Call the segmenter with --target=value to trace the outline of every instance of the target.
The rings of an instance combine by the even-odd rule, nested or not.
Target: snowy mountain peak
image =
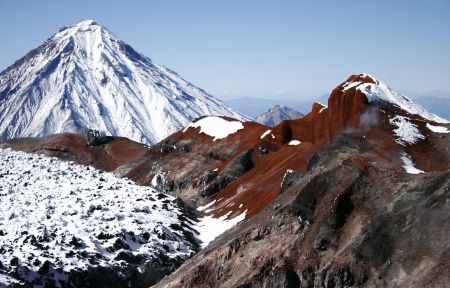
[[[446,123],[450,122],[428,111],[424,108],[407,97],[398,93],[381,81],[367,73],[362,73],[358,75],[352,75],[346,81],[336,88],[344,92],[353,89],[361,92],[367,97],[368,101],[374,103],[382,101],[390,103],[411,114],[418,115],[428,120],[440,123]]]
[[[91,19],[86,19],[81,21],[75,25],[73,26],[78,28],[81,27],[88,27],[94,25],[99,26],[98,23]]]
[[[61,28],[59,32],[54,35],[53,38],[57,38],[67,36],[72,36],[77,33],[94,33],[98,31],[105,32],[114,38],[118,38],[115,36],[105,28],[95,21],[93,20],[83,20],[71,27],[65,27]]]
[[[64,132],[81,132],[87,127],[105,131],[112,135],[123,136],[142,143],[152,144],[181,129],[196,118],[206,115],[222,115],[244,120],[249,119],[234,111],[219,100],[183,79],[176,73],[160,65],[156,64],[92,20],[84,20],[71,27],[64,28],[15,63],[0,74],[0,141],[19,137],[40,136]]]

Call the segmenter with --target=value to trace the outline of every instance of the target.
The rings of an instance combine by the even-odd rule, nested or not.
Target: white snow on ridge
[[[425,139],[425,136],[421,134],[421,133],[417,126],[409,121],[408,120],[409,118],[397,115],[389,120],[390,124],[396,127],[393,131],[396,136],[396,142],[403,146],[407,144],[412,144],[416,143],[420,139]]]
[[[175,198],[158,192],[150,187],[138,186],[125,179],[116,178],[113,174],[101,172],[92,168],[37,155],[0,149],[0,244],[0,261],[6,268],[0,267],[0,286],[8,280],[6,276],[2,276],[2,269],[11,270],[10,261],[16,256],[21,267],[26,267],[32,272],[22,277],[28,277],[29,282],[38,276],[37,271],[47,260],[56,268],[61,268],[62,272],[54,272],[57,278],[73,269],[83,270],[93,266],[123,266],[122,261],[116,258],[122,251],[150,258],[160,253],[172,258],[179,257],[186,259],[195,253],[193,246],[179,230],[173,230],[170,225],[182,225],[178,216],[190,217],[175,203]],[[188,219],[188,224],[195,228],[196,223],[192,219]]]
[[[423,170],[417,169],[411,159],[407,154],[403,154],[401,157],[402,160],[404,164],[403,166],[406,172],[410,174],[416,174],[425,173]]]
[[[355,87],[361,84],[363,82],[346,82],[343,86],[342,92],[343,90],[344,92],[350,89],[351,88]]]
[[[271,133],[273,131],[271,130],[270,129],[266,131],[261,135],[260,139],[264,139],[266,136],[270,134],[272,139],[275,139],[275,135]]]
[[[354,87],[365,94],[369,102],[376,102],[382,100],[391,103],[412,114],[420,115],[424,118],[435,122],[442,123],[450,123],[449,121],[429,112],[424,108],[418,104],[411,100],[405,96],[399,94],[386,85],[386,84],[372,76],[368,74],[361,74],[360,76],[373,78],[372,79],[376,84],[370,83],[361,83],[360,81],[350,82],[345,83],[343,87],[344,91]]]
[[[166,180],[166,174],[169,172],[159,171],[160,172],[156,173],[152,179],[151,184],[152,187],[155,188],[160,184],[164,183]]]
[[[261,136],[260,139],[263,139],[273,131],[269,129],[270,130],[265,131]]]
[[[426,125],[427,128],[436,133],[450,133],[450,130],[449,129],[445,127],[432,125],[428,123]]]
[[[221,118],[223,117],[212,116],[208,116],[189,124],[182,132],[186,132],[188,128],[200,128],[200,133],[203,133],[209,136],[213,137],[213,141],[226,138],[228,136],[235,133],[245,127],[241,121],[231,121]]]
[[[296,146],[301,144],[302,142],[298,140],[292,140],[287,144],[290,146]]]

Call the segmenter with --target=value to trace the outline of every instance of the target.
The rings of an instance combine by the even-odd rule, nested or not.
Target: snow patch
[[[397,115],[389,120],[390,124],[396,127],[393,131],[396,136],[396,142],[404,147],[407,144],[412,144],[416,143],[420,139],[425,139],[425,136],[421,134],[421,133],[417,126],[409,121],[408,122],[409,118]]]
[[[436,133],[450,133],[450,129],[449,131],[448,128],[440,126],[435,126],[428,123],[426,125],[427,128]]]
[[[166,180],[166,172],[161,171],[157,173],[156,173],[154,177],[152,178],[151,185],[154,188],[158,187],[158,185],[163,184]]]
[[[302,142],[298,140],[292,140],[287,144],[291,146],[296,146],[301,144]]]
[[[216,200],[213,200],[213,201],[203,206],[198,207],[197,210],[199,211],[203,211],[207,209],[213,205],[215,202],[216,204]]]
[[[200,222],[197,227],[197,231],[199,232],[198,237],[202,242],[201,247],[203,248],[207,246],[211,241],[243,220],[244,220],[248,210],[245,210],[244,212],[237,216],[231,219],[227,219],[232,212],[231,211],[226,214],[218,218],[214,218],[213,216],[205,216],[200,218]]]
[[[219,139],[223,139],[230,135],[235,133],[245,127],[241,121],[230,121],[220,117],[214,116],[209,116],[201,119],[195,122],[189,124],[182,132],[186,132],[188,128],[192,127],[193,128],[200,128],[200,133],[203,133],[214,138],[213,141],[215,141]]]
[[[239,194],[248,190],[254,187],[255,185],[252,183],[247,183],[243,184],[239,185],[239,186],[236,191],[237,194]]]
[[[268,130],[261,135],[260,139],[263,139],[273,131],[269,129],[270,130]]]
[[[403,167],[407,173],[412,174],[416,174],[425,173],[424,171],[416,168],[410,157],[410,156],[405,153],[405,154],[402,155],[401,158],[404,164]]]
[[[355,87],[361,84],[363,82],[347,82],[343,85],[342,90],[344,92],[350,89],[351,88]]]
[[[0,273],[0,285],[2,285],[16,287],[25,287],[25,284],[10,276]],[[0,286],[2,287],[4,286]]]

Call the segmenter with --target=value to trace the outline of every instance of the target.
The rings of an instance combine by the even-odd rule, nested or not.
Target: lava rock
[[[41,276],[42,275],[47,274],[50,270],[51,264],[47,259],[39,269],[38,272]]]

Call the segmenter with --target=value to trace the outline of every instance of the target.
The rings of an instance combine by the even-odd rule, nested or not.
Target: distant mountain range
[[[206,115],[221,115],[242,119],[248,119],[204,91],[181,78],[178,74],[163,66],[156,64],[92,20],[85,20],[69,28],[64,28],[47,40],[39,47],[31,51],[0,74],[0,141],[18,137],[41,136],[64,132],[81,132],[85,127],[104,131],[111,135],[126,137],[142,143],[153,144],[182,128],[198,117]]]
[[[277,105],[282,105],[290,108],[300,112],[304,114],[311,110],[311,105],[315,102],[312,100],[301,100],[279,99],[270,99],[254,97],[245,97],[241,98],[231,99],[225,101],[227,105],[240,112],[254,119],[258,116],[265,112],[269,109]]]

